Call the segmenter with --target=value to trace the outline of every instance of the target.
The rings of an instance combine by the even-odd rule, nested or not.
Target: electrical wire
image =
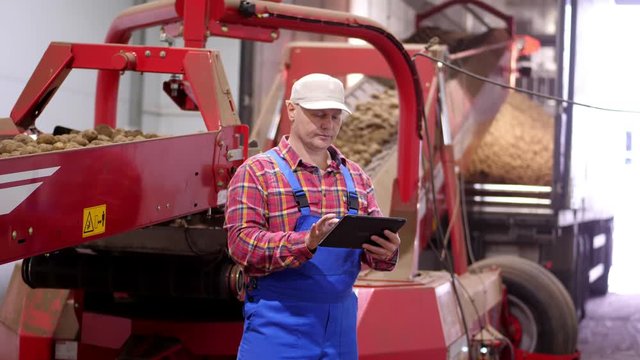
[[[429,241],[429,245],[432,247],[444,269],[450,274],[455,299],[460,312],[468,348],[471,344],[471,338],[469,333],[469,329],[462,302],[455,283],[455,275],[452,262],[446,251],[445,237],[443,233],[441,224],[439,220],[439,210],[437,204],[437,200],[435,186],[435,162],[433,156],[431,137],[429,132],[423,95],[421,93],[418,99],[420,117],[422,124],[421,128],[424,129],[428,150],[429,170],[430,174],[429,178],[430,184],[430,190],[432,198],[431,204],[433,208],[434,216],[436,220],[437,234],[442,244],[442,254],[443,258],[439,255],[439,251],[435,249],[433,242]],[[440,97],[437,97],[437,107],[442,106]],[[424,157],[422,155],[423,167],[426,167]]]
[[[437,64],[441,64],[449,68],[481,81],[505,88],[528,94],[534,96],[559,102],[599,110],[604,111],[635,114],[640,114],[640,110],[629,110],[609,108],[591,105],[562,98],[556,96],[548,95],[525,89],[520,88],[499,82],[476,74],[457,66],[422,52],[413,55],[411,59],[415,59],[418,56],[426,57]]]

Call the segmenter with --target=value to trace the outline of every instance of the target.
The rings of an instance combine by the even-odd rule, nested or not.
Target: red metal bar
[[[208,130],[212,131],[220,128],[221,121],[216,92],[217,78],[212,65],[212,58],[203,53],[193,53],[187,55],[184,60],[185,71],[192,90],[195,101],[201,111],[204,121]]]
[[[506,24],[507,29],[512,38],[514,34],[513,17],[506,14],[500,11],[494,7],[478,0],[451,0],[433,7],[422,13],[416,14],[415,28],[419,29],[422,21],[454,5],[467,4],[472,4],[482,9],[503,20]]]
[[[444,176],[444,184],[445,200],[449,217],[452,258],[455,273],[459,275],[463,274],[467,272],[467,253],[466,251],[464,233],[462,225],[459,190],[457,178],[455,172],[455,161],[452,145],[442,145],[440,151],[440,155]]]
[[[158,1],[142,4],[128,9],[120,13],[112,23],[105,39],[105,43],[116,43],[127,44],[133,31],[145,28],[179,21],[180,19],[176,11],[174,1]],[[110,71],[105,70],[99,71],[96,89],[95,124],[106,124],[112,127],[116,127],[117,99],[120,73],[116,71]]]
[[[417,74],[407,53],[399,42],[380,25],[372,20],[346,13],[314,9],[307,7],[256,1],[256,16],[246,17],[240,14],[237,9],[238,1],[227,1],[227,11],[220,21],[250,26],[271,27],[312,32],[363,39],[375,47],[383,56],[391,69],[397,84],[400,105],[399,138],[399,158],[403,159],[398,165],[398,180],[400,193],[402,201],[408,201],[418,188],[418,171],[419,141],[418,122],[420,118],[420,111],[417,100],[421,95],[418,87]]]
[[[208,22],[209,13],[208,8],[210,1],[208,0],[191,0],[182,2],[184,7],[183,10],[184,25],[183,38],[185,47],[190,47],[201,48],[205,47],[207,38],[206,30]],[[223,5],[223,0],[218,0],[216,3]]]
[[[14,123],[20,128],[25,129],[33,125],[36,119],[42,111],[61,84],[66,78],[71,69],[69,65],[73,58],[70,44],[58,43],[51,43],[34,71],[27,84],[18,99],[12,111],[10,116]]]
[[[111,44],[86,44],[52,43],[47,50],[19,98],[11,113],[11,118],[16,125],[24,129],[32,125],[71,70],[77,68],[109,70],[118,73],[127,70],[143,72],[182,74],[191,71],[190,79],[195,79],[193,91],[204,107],[203,116],[210,131],[220,128],[219,115],[215,103],[208,100],[215,99],[216,82],[212,66],[214,61],[212,50],[176,48],[132,46]],[[110,85],[117,86],[117,82]],[[111,101],[107,98],[102,100]]]

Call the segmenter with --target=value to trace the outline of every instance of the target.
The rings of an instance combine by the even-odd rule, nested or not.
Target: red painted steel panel
[[[0,256],[0,262],[6,262],[78,244],[201,211],[217,205],[217,195],[212,187],[214,147],[217,142],[218,132],[210,132],[198,134],[163,138],[127,143],[10,158],[0,160],[0,196],[14,201],[4,201],[0,206],[0,243],[3,250]],[[86,222],[83,211],[89,208],[102,205],[106,206],[105,233],[84,237]]]
[[[29,128],[34,123],[35,119],[41,112],[71,70],[69,65],[73,58],[70,44],[52,43],[47,49],[30,78],[25,88],[20,95],[11,113],[11,117],[15,124],[25,129]]]
[[[359,300],[358,319],[358,338],[360,359],[372,360],[383,359],[393,360],[432,359],[446,359],[447,347],[441,325],[436,293],[434,287],[419,283],[407,282],[408,286],[400,287],[396,286],[367,288],[357,287]]]
[[[242,334],[243,322],[205,322],[201,323],[189,322],[178,322],[143,320],[131,320],[126,318],[90,313],[83,313],[82,345],[107,349],[120,349],[128,337],[132,335],[143,335],[166,337],[179,339],[184,347],[194,354],[203,355],[236,355]]]
[[[53,341],[51,337],[42,337],[23,334],[19,334],[8,328],[4,324],[0,323],[0,359],[5,360],[28,360],[53,359]]]
[[[145,46],[132,46],[116,44],[70,44],[72,47],[73,59],[72,68],[78,68],[108,70],[122,70],[112,62],[113,56],[122,53],[134,53],[136,58],[135,65],[132,70],[142,72],[184,74],[184,60],[186,55],[192,53],[201,54],[210,58],[212,53],[211,50],[180,48],[157,47]]]

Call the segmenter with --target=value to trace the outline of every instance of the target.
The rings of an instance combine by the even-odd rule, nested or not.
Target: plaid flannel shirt
[[[245,161],[239,168],[229,184],[225,227],[228,231],[228,246],[231,257],[238,263],[244,266],[248,276],[259,276],[287,268],[300,266],[314,255],[307,247],[304,240],[309,231],[296,232],[294,229],[300,214],[290,186],[272,158],[265,154],[258,154]],[[276,149],[279,155],[283,155],[297,177],[308,198],[311,213],[319,215],[334,213],[340,218],[348,213],[346,184],[339,167],[340,162],[346,165],[352,175],[359,202],[359,214],[367,214],[371,216],[383,216],[377,204],[371,179],[357,164],[347,159],[334,147],[330,147],[331,162],[324,173],[316,166],[304,162],[290,145],[287,138],[283,137]],[[395,267],[398,252],[388,261],[373,259],[364,252],[361,259],[363,263],[376,270],[389,271]]]

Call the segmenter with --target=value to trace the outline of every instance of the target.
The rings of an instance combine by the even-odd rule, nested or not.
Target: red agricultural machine
[[[149,3],[131,8],[114,20],[104,44],[51,43],[9,116],[0,123],[3,135],[14,135],[30,129],[72,69],[98,69],[95,125],[115,126],[119,76],[126,71],[170,74],[162,89],[183,110],[200,112],[208,132],[173,137],[143,138],[138,141],[0,158],[0,235],[4,242],[0,262],[22,260],[12,279],[0,311],[0,359],[233,359],[242,333],[243,272],[226,254],[226,234],[222,228],[227,185],[235,169],[259,148],[250,146],[249,127],[240,124],[217,50],[203,49],[208,35],[273,42],[280,28],[364,39],[372,46],[331,48],[332,61],[323,60],[315,46],[291,47],[285,89],[299,76],[312,71],[344,76],[353,72],[391,79],[398,93],[397,143],[387,154],[375,184],[389,215],[407,217],[397,270],[384,274],[363,269],[355,288],[359,299],[358,322],[359,351],[361,359],[576,359],[577,322],[571,299],[555,276],[536,264],[513,256],[484,260],[468,268],[455,166],[489,124],[507,93],[482,83],[448,77],[440,63],[411,56],[421,52],[440,60],[457,59],[483,75],[508,82],[512,75],[514,52],[511,19],[477,1],[466,1],[504,17],[508,28],[490,39],[493,43],[450,55],[444,46],[404,45],[377,23],[351,14],[263,1],[178,0]],[[162,24],[184,38],[184,47],[127,46],[132,31]],[[423,271],[418,266],[418,254],[440,230],[445,244],[450,237],[450,271]],[[552,308],[536,301],[542,296],[555,300]],[[444,214],[449,218],[447,226],[434,226]],[[287,133],[286,122],[280,122],[278,134]],[[420,19],[437,15],[439,8],[424,16]]]

